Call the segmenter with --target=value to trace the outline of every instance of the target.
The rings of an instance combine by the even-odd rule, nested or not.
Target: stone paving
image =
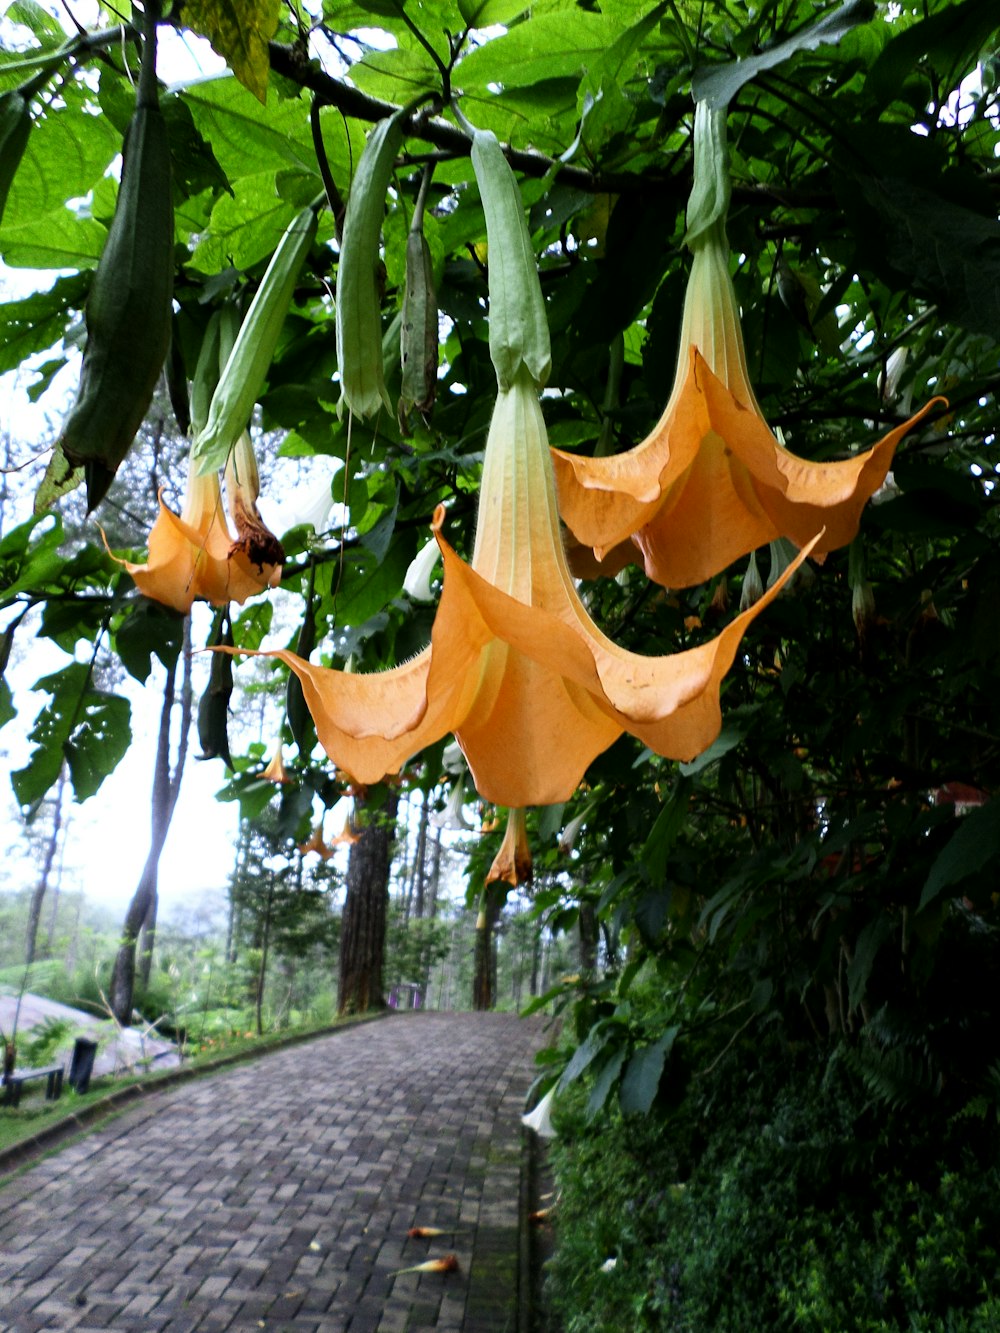
[[[544,1043],[543,1021],[495,1013],[398,1015],[298,1045],[155,1096],[0,1186],[0,1330],[7,1333],[139,1331],[149,1333],[209,1333],[262,1329],[295,1333],[504,1333],[517,1328],[518,1203],[521,1162],[520,1111],[533,1074],[533,1052]],[[393,1275],[397,1269],[450,1253],[458,1256],[458,1273]],[[410,1226],[454,1227],[460,1234],[428,1241],[407,1239]]]

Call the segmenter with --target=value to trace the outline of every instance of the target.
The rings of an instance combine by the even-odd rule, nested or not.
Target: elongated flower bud
[[[317,230],[316,211],[310,206],[301,211],[290,223],[272,258],[240,329],[213,395],[207,421],[193,443],[192,458],[202,473],[223,466],[235,444],[249,424],[251,414],[267,375],[301,268]]]
[[[402,112],[380,122],[371,132],[359,162],[346,209],[337,280],[336,322],[337,352],[343,402],[350,412],[362,417],[374,416],[382,406],[391,407],[384,381],[378,273],[380,240],[386,194],[397,154],[402,142]]]
[[[551,352],[547,317],[532,245],[518,184],[494,134],[487,131],[475,132],[471,156],[482,199],[487,225],[490,305],[489,316],[490,353],[501,389],[511,387],[523,363],[539,388],[545,385],[551,369]]]

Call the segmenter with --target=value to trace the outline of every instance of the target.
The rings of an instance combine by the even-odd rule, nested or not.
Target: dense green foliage
[[[997,1163],[982,1160],[997,1134],[996,1102],[985,1118],[972,1113],[945,1124],[924,1112],[892,1111],[868,1096],[842,1063],[772,1043],[764,1053],[741,1047],[664,1116],[629,1122],[617,1113],[599,1126],[585,1127],[580,1103],[555,1118],[564,1135],[554,1149],[561,1190],[557,1221],[560,1243],[550,1274],[550,1298],[568,1333],[606,1333],[625,1328],[730,1333],[767,1329],[885,1331],[919,1329],[924,1333],[994,1329],[1000,1310],[994,1294],[1000,1267]]]

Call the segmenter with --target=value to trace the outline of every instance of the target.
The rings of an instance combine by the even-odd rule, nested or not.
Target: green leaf
[[[1000,342],[1000,226],[994,217],[985,217],[918,183],[891,177],[862,177],[858,180],[865,198],[877,214],[885,262],[936,301],[945,317],[971,331],[984,334]]]
[[[541,14],[478,47],[459,62],[454,75],[455,85],[467,93],[473,90],[486,91],[488,85],[497,83],[507,87],[521,87],[568,75],[581,75],[591,62],[602,57],[617,35],[615,27],[602,16],[571,8],[558,14]]]
[[[759,74],[776,67],[798,52],[837,43],[843,35],[859,23],[870,21],[875,12],[874,0],[846,0],[837,9],[775,46],[758,54],[719,65],[703,66],[695,70],[692,80],[692,92],[696,101],[707,101],[712,108],[723,109],[733,100],[741,88]]]
[[[10,688],[5,679],[0,678],[0,728],[17,716],[17,711],[14,705]]]
[[[1000,856],[1000,801],[994,800],[963,816],[959,827],[934,861],[925,883],[918,907],[920,911],[936,899],[940,894],[983,870],[990,861]]]
[[[144,682],[150,674],[153,654],[167,667],[175,662],[182,646],[183,630],[183,615],[147,598],[140,598],[121,622],[114,635],[114,646],[125,667],[134,678]]]
[[[611,1037],[611,1032],[608,1027],[598,1025],[591,1029],[582,1043],[576,1049],[561,1076],[558,1085],[560,1089],[575,1081],[603,1049]]]
[[[72,311],[82,309],[90,280],[85,274],[57,278],[49,290],[0,305],[0,373],[16,369],[30,357],[51,347],[64,336]]]
[[[223,194],[213,208],[208,232],[197,245],[191,259],[191,266],[206,274],[219,273],[231,266],[242,269],[250,268],[274,254],[297,210],[293,204],[278,194],[274,172],[266,171],[237,180],[233,195]]]
[[[850,1008],[855,1008],[864,998],[868,982],[879,950],[890,934],[891,924],[888,915],[881,913],[862,929],[856,942],[853,955],[847,969],[847,975],[849,986],[848,1003]]]
[[[93,94],[72,83],[65,83],[59,92],[66,105],[35,118],[29,140],[9,193],[0,234],[0,247],[7,263],[28,262],[8,257],[8,246],[34,228],[39,233],[35,238],[41,255],[50,239],[41,232],[57,220],[83,227],[91,235],[105,230],[92,221],[85,222],[66,207],[66,200],[84,198],[101,181],[108,167],[121,150],[121,137],[107,117],[86,113],[85,106],[93,109]],[[39,267],[59,266],[40,262]],[[63,267],[80,267],[66,263]]]
[[[266,98],[270,66],[267,45],[277,30],[281,0],[185,0],[184,23],[195,31],[207,37],[216,51],[223,57],[241,83],[263,104]]]
[[[918,22],[892,38],[885,46],[868,73],[867,86],[882,104],[891,102],[907,78],[921,60],[926,58],[939,76],[945,78],[965,73],[975,65],[978,51],[996,31],[998,20],[994,0],[965,0],[965,3],[953,4]]]
[[[619,1095],[621,1109],[624,1115],[644,1115],[648,1113],[656,1096],[666,1060],[680,1030],[680,1026],[672,1026],[655,1042],[640,1049],[633,1054],[623,1075]]]
[[[628,1052],[627,1047],[623,1045],[612,1053],[602,1066],[596,1077],[587,1103],[586,1118],[588,1122],[592,1121],[604,1106],[611,1088],[618,1077]]]
[[[0,584],[3,588],[4,603],[9,604],[19,592],[29,592],[36,594],[55,585],[68,562],[59,552],[64,536],[61,519],[54,515],[39,515],[13,529],[0,544]],[[51,527],[35,536],[36,526],[47,519],[53,520]]]
[[[704,752],[689,763],[681,763],[678,768],[683,777],[693,776],[720,759],[741,743],[745,734],[745,727],[729,719],[724,725],[718,737]]]
[[[294,98],[274,103],[265,109],[236,79],[226,76],[189,85],[181,94],[201,135],[210,145],[215,158],[230,182],[235,184],[241,177],[292,168],[316,173],[316,158],[303,103]],[[351,149],[359,153],[364,134],[353,128],[346,136],[339,112],[330,107],[321,118],[324,130],[324,143],[335,178],[348,177]]]
[[[373,554],[380,565],[385,558],[394,534],[399,505],[398,485],[392,509],[382,513],[372,525],[360,534],[361,545]]]
[[[8,266],[44,269],[86,269],[96,267],[107,236],[106,228],[92,219],[82,217],[66,208],[60,208],[18,225],[5,222],[0,231],[0,249]]]
[[[689,797],[689,784],[682,778],[677,784],[661,810],[640,852],[640,858],[653,881],[661,881],[665,875],[667,862],[671,850],[685,823],[688,811]]]
[[[64,759],[67,763],[77,800],[83,801],[96,792],[107,775],[114,770],[131,743],[130,706],[126,699],[93,688],[90,666],[86,663],[74,662],[62,670],[38,681],[34,688],[51,694],[51,702],[40,711],[28,738],[35,746],[27,764],[12,774],[12,785],[21,807],[35,807],[58,778]]]
[[[483,28],[493,25],[505,25],[525,12],[529,7],[529,0],[458,0],[458,7],[466,24],[471,28]]]

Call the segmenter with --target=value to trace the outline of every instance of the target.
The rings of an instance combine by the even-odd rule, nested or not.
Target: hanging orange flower
[[[328,860],[334,855],[333,847],[325,843],[323,839],[323,829],[322,821],[313,828],[309,839],[301,844],[297,844],[297,849],[303,856],[311,852],[316,852],[324,862]]]
[[[801,547],[824,527],[825,531],[812,552],[815,558],[849,543],[857,531],[863,506],[884,480],[899,440],[929,411],[930,403],[868,450],[843,461],[811,463],[789,452],[774,436],[763,417],[750,384],[737,301],[730,274],[725,222],[729,193],[724,111],[697,103],[694,138],[695,180],[688,212],[688,244],[694,255],[687,289],[674,387],[658,424],[638,446],[618,456],[587,458],[553,450],[560,511],[576,540],[617,571],[628,552],[619,545],[631,539],[641,554],[648,577],[667,587],[687,587],[706,580],[738,558],[783,535]]]
[[[319,667],[286,650],[270,651],[298,675],[321,745],[339,768],[358,782],[371,783],[399,770],[410,756],[452,730],[466,755],[477,789],[485,799],[513,808],[566,801],[594,757],[627,731],[664,756],[689,760],[713,742],[721,727],[719,691],[747,624],[779,592],[783,579],[712,641],[671,656],[643,657],[619,648],[596,628],[579,597],[564,554],[545,427],[531,373],[523,366],[507,389],[500,389],[489,431],[480,492],[478,529],[470,568],[443,538],[444,507],[438,507],[433,526],[444,561],[443,591],[428,648],[404,665],[381,673],[355,674]],[[785,576],[805,557],[802,551]]]
[[[532,883],[533,874],[533,860],[527,830],[525,809],[514,808],[508,811],[508,819],[504,837],[500,848],[485,879],[486,884],[499,880],[504,880],[513,886]]]
[[[279,740],[274,753],[266,766],[260,775],[261,780],[267,780],[279,785],[291,784],[293,780],[289,775],[283,760],[283,743]]]
[[[241,603],[279,582],[284,555],[277,540],[260,524],[255,491],[241,490],[233,474],[231,504],[238,517],[238,539],[234,544],[222,505],[220,479],[215,471],[199,475],[194,467],[189,468],[185,496],[180,517],[160,501],[160,512],[150,533],[146,563],[119,560],[143,594],[186,614],[199,597],[217,606],[233,601]]]

